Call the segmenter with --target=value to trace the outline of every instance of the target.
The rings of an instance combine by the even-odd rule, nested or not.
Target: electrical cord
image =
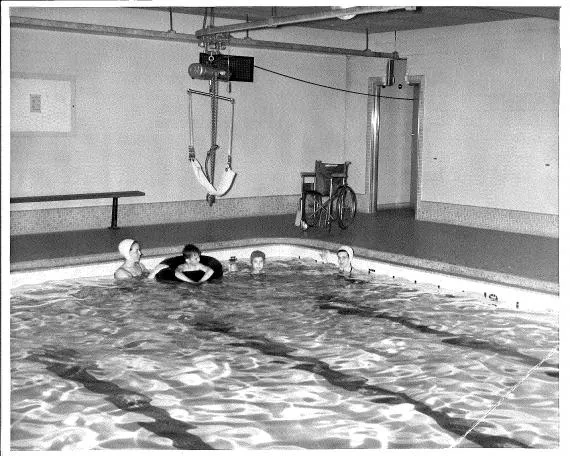
[[[287,78],[308,84],[339,91],[354,94],[374,97],[376,95],[372,94],[366,93],[347,90],[308,81],[281,73],[261,67],[255,64],[254,67],[264,71],[278,75]],[[382,95],[378,97],[388,99],[407,100],[411,101],[416,99],[414,98],[410,98],[394,97]]]

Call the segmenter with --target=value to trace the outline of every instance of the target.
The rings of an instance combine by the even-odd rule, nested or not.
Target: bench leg
[[[112,200],[112,208],[111,225],[108,229],[118,229],[117,223],[118,215],[118,197],[113,197]]]

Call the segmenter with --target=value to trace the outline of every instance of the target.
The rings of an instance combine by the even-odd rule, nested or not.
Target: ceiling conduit
[[[277,17],[271,17],[262,21],[246,22],[224,26],[204,28],[196,32],[196,36],[199,37],[225,33],[229,33],[268,28],[274,28],[282,26],[337,18],[341,19],[346,18],[353,17],[357,15],[392,11],[397,10],[415,10],[415,7],[405,7],[401,6],[395,7],[366,6],[362,7],[335,8],[329,11],[300,15]]]
[[[196,35],[180,33],[173,31],[164,32],[156,30],[140,29],[61,21],[13,16],[9,19],[11,27],[64,32],[133,38],[192,43],[200,43],[201,41]],[[250,38],[240,39],[232,37],[231,43],[232,47],[240,47],[310,53],[345,55],[365,57],[386,58],[394,58],[394,52],[375,52],[368,49],[362,50],[290,43],[256,40]],[[349,8],[335,14],[346,15]]]

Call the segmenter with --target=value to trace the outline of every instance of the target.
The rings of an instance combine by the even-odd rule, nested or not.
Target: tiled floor
[[[322,228],[314,228],[304,233],[294,226],[294,215],[282,215],[133,227],[123,227],[118,230],[103,229],[82,231],[11,236],[11,268],[15,268],[17,263],[101,254],[116,254],[118,259],[117,244],[124,238],[134,238],[141,242],[144,250],[179,246],[189,243],[201,244],[223,241],[262,238],[290,238],[314,242],[316,240],[352,245],[358,254],[359,248],[444,263],[459,267],[471,268],[559,284],[558,239],[419,221],[415,220],[410,210],[388,210],[373,214],[358,214],[354,224],[344,231],[334,226],[331,233]]]

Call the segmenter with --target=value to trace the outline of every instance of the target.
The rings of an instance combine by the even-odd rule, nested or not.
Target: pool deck
[[[325,228],[313,228],[304,233],[294,225],[294,214],[227,219],[158,225],[123,227],[117,230],[102,229],[10,236],[10,271],[19,271],[107,261],[118,260],[117,244],[124,238],[138,239],[146,257],[179,253],[184,244],[195,243],[205,251],[231,247],[270,244],[289,244],[332,250],[343,244],[353,246],[356,256],[458,276],[515,286],[555,294],[559,293],[559,239],[414,220],[412,210],[386,210],[373,214],[358,214],[354,224],[345,231],[335,226],[329,234]]]

